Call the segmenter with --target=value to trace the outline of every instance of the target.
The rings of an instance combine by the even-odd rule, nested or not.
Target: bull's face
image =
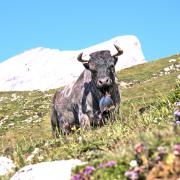
[[[115,46],[118,52],[114,55],[112,56],[108,50],[104,51],[100,51],[90,54],[90,58],[88,61],[84,60],[82,60],[82,54],[79,55],[78,58],[79,61],[82,62],[85,68],[91,71],[92,77],[92,79],[95,83],[97,87],[97,89],[98,87],[103,94],[107,94],[115,81],[115,66],[117,62],[118,58],[118,56],[122,54],[123,52],[119,47]]]

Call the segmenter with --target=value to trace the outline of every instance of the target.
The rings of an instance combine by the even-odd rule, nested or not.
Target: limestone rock
[[[24,167],[14,174],[12,178],[11,176],[11,180],[39,180],[43,179],[50,180],[60,180],[58,179],[66,180],[70,180],[72,168],[76,167],[74,166],[85,164],[80,161],[81,160],[74,159],[70,159],[72,160],[65,160],[48,162],[44,162],[36,164],[28,165]]]
[[[84,49],[77,51],[62,51],[58,49],[54,49],[44,48],[41,47],[29,50],[21,54],[15,56],[1,63],[0,64],[0,91],[13,91],[36,90],[46,90],[60,87],[69,84],[78,78],[84,69],[83,65],[77,61],[77,57],[79,53],[83,52],[83,57],[86,58],[88,57],[90,53],[101,50],[110,50],[112,55],[116,53],[115,44],[122,48],[124,53],[119,58],[118,62],[116,66],[116,70],[118,70],[138,64],[145,62],[140,43],[136,36],[126,35],[128,36],[122,36],[116,37],[110,40],[94,46]]]
[[[13,171],[14,168],[16,167],[12,160],[7,158],[8,157],[5,157],[1,156],[0,159],[0,176],[4,176],[8,174]]]

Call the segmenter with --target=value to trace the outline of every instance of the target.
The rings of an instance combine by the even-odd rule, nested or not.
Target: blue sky
[[[145,57],[147,60],[151,60],[171,55],[176,53],[180,53],[180,0],[152,0],[148,1],[142,0],[90,0],[88,1],[82,0],[14,0],[0,0],[0,62],[31,48],[39,47],[56,48],[66,50],[76,50],[88,47],[95,44],[108,40],[116,36],[123,35],[128,35],[132,34],[137,36],[140,40]]]

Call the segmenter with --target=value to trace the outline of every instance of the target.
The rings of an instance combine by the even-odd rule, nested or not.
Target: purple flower
[[[79,174],[74,175],[71,179],[72,180],[83,180],[83,179],[82,175],[78,173]]]
[[[167,152],[166,148],[162,146],[160,146],[156,149],[158,150],[160,154],[166,154]]]
[[[176,106],[180,106],[180,102],[176,102]]]
[[[127,171],[125,172],[125,176],[131,180],[138,180],[139,178],[139,173],[135,171],[131,170],[133,171]]]
[[[113,167],[114,166],[117,164],[115,161],[110,161],[106,163],[100,163],[98,167],[101,168]]]
[[[131,173],[131,171],[126,171],[124,175],[127,177],[129,177]]]
[[[177,120],[175,123],[176,125],[180,125],[180,121]]]
[[[180,154],[180,144],[175,144],[177,145],[174,145],[173,149],[174,155],[179,156]]]
[[[162,160],[162,158],[159,154],[155,159],[156,164],[157,163]]]
[[[116,165],[117,163],[114,161],[110,161],[106,163],[105,166],[108,167],[112,167]]]
[[[137,154],[138,154],[144,151],[145,148],[143,144],[139,144],[135,145],[135,150]]]
[[[97,166],[100,168],[105,168],[105,164],[103,163],[101,163]]]
[[[180,117],[180,111],[175,111],[174,114],[175,115],[179,117]]]
[[[84,169],[83,173],[86,175],[88,175],[92,174],[92,172],[96,169],[92,166],[88,166]]]

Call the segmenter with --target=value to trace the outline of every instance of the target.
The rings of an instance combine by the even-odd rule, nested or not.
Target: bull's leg
[[[54,108],[52,108],[51,115],[51,121],[52,135],[55,139],[56,138],[58,137],[57,126],[58,128],[58,119],[57,114]]]
[[[56,108],[55,110],[53,106],[51,113],[51,121],[52,135],[54,138],[58,138],[60,134],[61,135],[65,135],[69,134],[71,129],[70,126],[69,121],[67,116],[66,118],[64,111],[63,114],[56,111]]]
[[[63,135],[67,135],[71,133],[72,129],[71,129],[74,123],[74,116],[72,111],[64,110],[63,111],[59,109],[57,111],[57,129],[59,133],[59,134]]]
[[[81,113],[80,115],[79,113],[79,119],[80,127],[85,130],[90,130],[90,120],[87,114],[85,114]]]
[[[99,111],[97,111],[94,115],[94,116],[93,126],[97,127],[95,126],[100,126],[100,127],[104,125],[105,124],[105,120],[103,115],[104,114]]]
[[[71,130],[71,126],[68,119],[65,117],[61,117],[61,119],[59,121],[59,129],[62,135],[66,135],[70,134]]]
[[[110,111],[110,118],[112,122],[115,122],[118,114],[120,113],[120,109],[119,111],[120,107],[119,105],[116,105],[114,111],[113,109],[111,113]]]
[[[114,113],[119,114],[120,112],[120,106],[118,105],[116,105],[114,111]]]

